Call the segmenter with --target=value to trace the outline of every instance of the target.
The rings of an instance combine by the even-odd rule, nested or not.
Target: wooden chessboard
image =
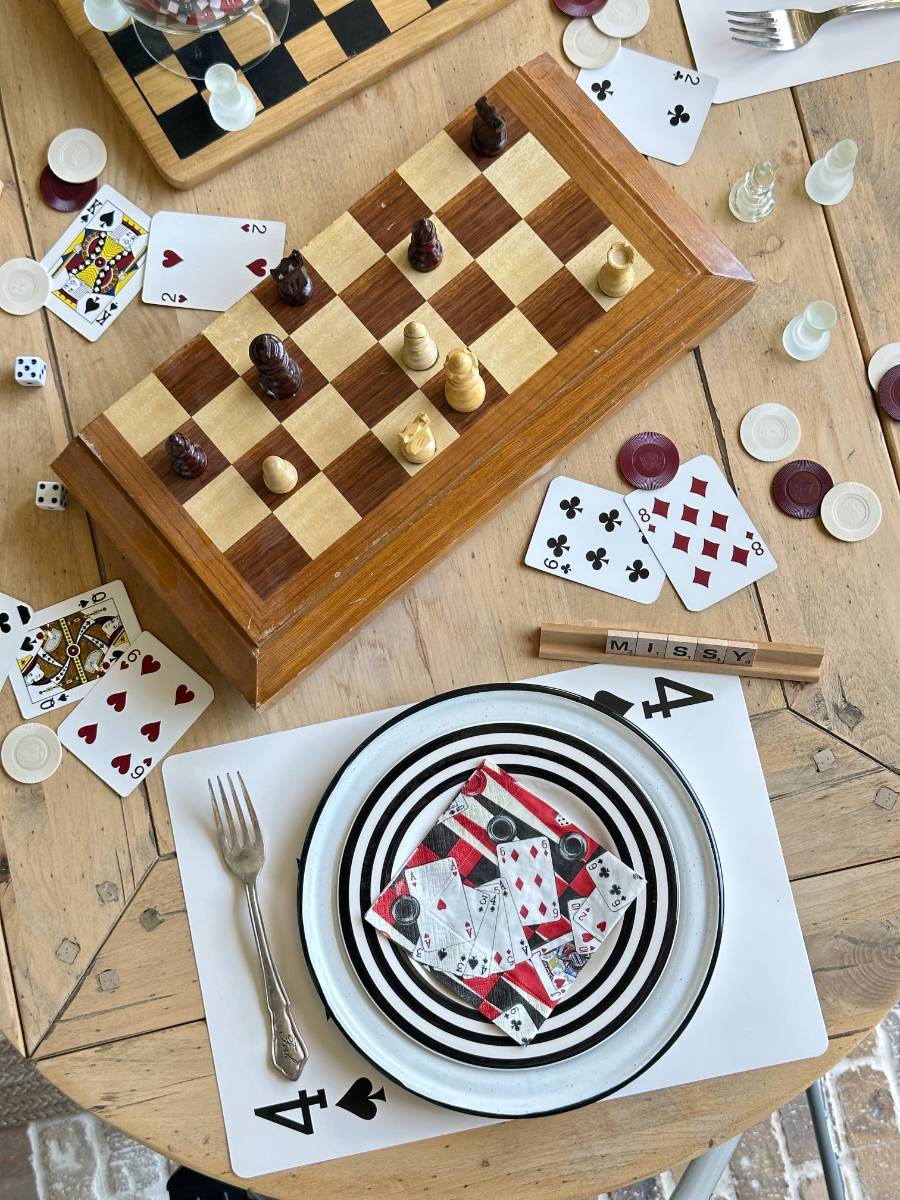
[[[191,188],[388,74],[394,69],[508,4],[511,0],[292,0],[289,21],[275,48],[263,62],[244,71],[269,46],[273,33],[262,15],[245,18],[219,32],[205,35],[218,43],[217,60],[232,64],[256,97],[257,117],[244,131],[226,133],[211,120],[202,83],[189,78],[182,65],[190,60],[190,40],[142,27],[144,42],[152,41],[157,58],[165,57],[166,68],[150,57],[130,24],[108,36],[92,27],[83,14],[83,0],[55,0],[58,7],[164,178],[175,187]]]
[[[55,463],[58,474],[179,614],[226,676],[257,706],[278,694],[551,459],[748,299],[755,284],[750,275],[546,55],[503,78],[488,95],[508,121],[509,146],[499,158],[480,158],[469,146],[470,108],[303,248],[316,291],[305,307],[286,307],[268,279],[93,421]],[[281,336],[304,369],[304,386],[294,398],[273,402],[263,394],[248,356],[249,341],[261,331]],[[472,347],[482,366],[487,401],[470,415],[450,410],[443,396],[443,355],[457,344]],[[598,293],[595,276],[610,243],[622,237],[636,247],[637,284],[626,297],[614,302]],[[416,273],[406,259],[410,225],[433,215],[444,247],[444,262],[432,273]],[[402,329],[411,318],[426,322],[442,354],[433,370],[413,374],[401,364]],[[440,450],[429,463],[415,467],[399,457],[398,432],[420,411],[429,413]],[[210,466],[198,479],[183,480],[168,467],[163,441],[177,429],[205,447]],[[299,486],[288,496],[269,494],[261,480],[261,463],[271,453],[288,459],[298,468]]]

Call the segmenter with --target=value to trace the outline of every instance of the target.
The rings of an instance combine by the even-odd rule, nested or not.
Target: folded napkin
[[[592,954],[596,952],[645,886],[645,880],[600,844],[491,761],[484,761],[412,854],[402,870],[365,913],[366,919],[522,1046],[530,1042]]]

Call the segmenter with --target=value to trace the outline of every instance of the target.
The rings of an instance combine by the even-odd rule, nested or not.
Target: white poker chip
[[[881,379],[888,370],[895,366],[900,365],[900,342],[893,342],[883,346],[874,353],[869,361],[867,373],[872,388],[877,391]]]
[[[746,413],[740,425],[740,440],[746,452],[759,461],[774,462],[787,457],[795,450],[800,440],[801,430],[799,421],[794,413],[785,406],[775,403],[765,403],[756,406]]]
[[[38,311],[48,299],[51,289],[51,279],[46,269],[33,259],[23,257],[9,260],[0,266],[0,308],[13,315],[27,315]]]
[[[25,723],[11,730],[4,740],[0,752],[3,768],[12,779],[25,784],[36,784],[44,781],[54,774],[62,761],[62,748],[56,733],[48,727],[39,723]]]
[[[878,529],[882,516],[882,506],[875,492],[866,485],[856,482],[844,482],[830,489],[823,498],[820,511],[821,520],[829,533],[841,541],[859,541],[868,538]]]
[[[50,142],[47,161],[52,172],[63,181],[73,184],[85,183],[99,177],[107,162],[107,149],[102,139],[90,129],[74,128],[61,132]]]
[[[633,37],[646,26],[650,16],[650,7],[649,0],[610,0],[590,18],[598,30],[611,37],[622,39]]]
[[[620,47],[619,38],[610,37],[596,28],[591,18],[572,18],[563,33],[563,50],[569,60],[578,67],[590,69],[608,65],[616,56]]]

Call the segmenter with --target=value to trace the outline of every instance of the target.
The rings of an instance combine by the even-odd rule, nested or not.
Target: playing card
[[[405,878],[409,892],[419,905],[418,924],[420,941],[425,951],[433,951],[462,942],[472,942],[475,930],[458,866],[454,859],[439,859],[406,869]]]
[[[588,955],[577,951],[571,930],[558,938],[537,948],[531,955],[531,963],[550,1000],[557,1001],[574,981],[578,973],[588,960]]]
[[[91,341],[96,341],[140,291],[151,218],[109,185],[104,185],[41,261],[52,278],[52,290],[45,306]]]
[[[647,604],[657,600],[664,581],[664,573],[621,494],[562,476],[552,480],[547,490],[525,558],[526,565],[576,581],[594,589]]]
[[[690,611],[700,611],[765,576],[776,568],[777,563],[718,466],[710,456],[701,455],[681,465],[674,479],[665,487],[651,491],[635,491],[626,496],[626,504],[643,530],[652,549],[685,605]]]
[[[546,836],[501,843],[497,848],[497,859],[501,877],[511,893],[523,926],[539,925],[559,918],[559,905],[553,865],[550,852],[550,844]]]
[[[9,676],[21,713],[26,719],[43,714],[82,699],[141,632],[124,585],[119,581],[112,581],[33,614],[16,650]]]
[[[21,651],[22,645],[27,636],[27,631],[32,619],[32,609],[22,601],[0,592],[0,689],[6,680],[17,653]]]
[[[569,920],[572,927],[573,939],[579,952],[589,956],[597,950],[602,943],[591,931],[576,923],[578,915],[589,903],[589,897],[575,899],[569,902],[568,909]]]
[[[719,81],[715,77],[622,47],[610,64],[598,69],[583,69],[577,74],[578,85],[641,153],[678,165],[686,163],[693,153],[709,111]]]
[[[144,776],[158,763],[213,700],[213,688],[153,635],[143,632],[59,727],[60,742],[123,798],[130,794]]]
[[[284,222],[164,211],[155,214],[150,234],[142,296],[143,302],[174,307],[225,311],[259,283],[283,256],[285,233]]]
[[[586,931],[601,945],[624,911],[646,887],[646,881],[623,862],[609,853],[602,853],[588,864],[586,869],[595,884],[594,889],[582,903],[572,919],[573,931],[577,939],[579,930]]]

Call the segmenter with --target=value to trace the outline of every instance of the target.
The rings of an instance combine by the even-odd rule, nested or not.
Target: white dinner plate
[[[723,888],[715,843],[703,810],[687,781],[663,751],[628,721],[572,694],[536,685],[484,685],[443,695],[408,709],[381,727],[349,757],[329,786],[309,828],[301,863],[299,894],[301,934],[309,969],[331,1016],[351,1042],[387,1076],[429,1100],[483,1116],[539,1116],[584,1104],[615,1092],[645,1070],[676,1040],[694,1013],[714,970],[723,920]],[[363,920],[363,912],[397,872],[482,759],[490,757],[647,878],[647,887],[528,1047],[520,1047]]]

